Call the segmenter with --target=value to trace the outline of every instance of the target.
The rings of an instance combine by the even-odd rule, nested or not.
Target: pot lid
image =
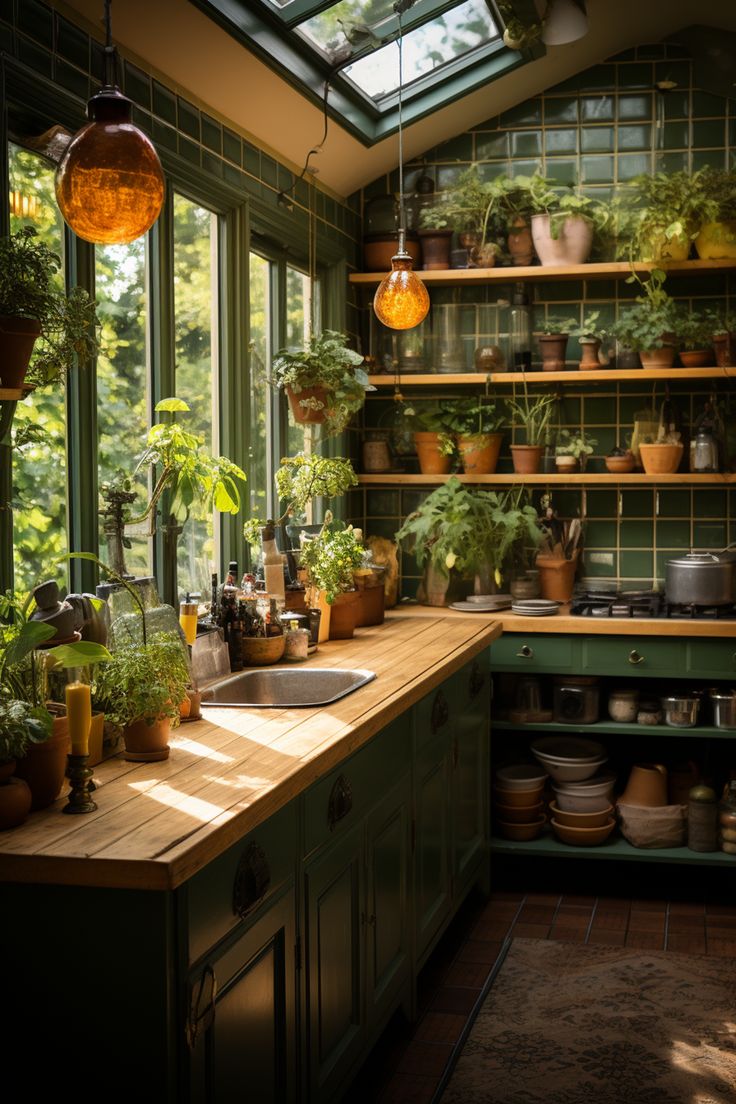
[[[689,569],[695,568],[720,567],[733,561],[729,556],[728,558],[712,553],[696,553],[692,552],[666,562],[667,567],[675,567]]]

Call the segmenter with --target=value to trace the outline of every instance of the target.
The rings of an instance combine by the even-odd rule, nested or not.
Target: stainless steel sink
[[[366,669],[348,670],[310,667],[305,669],[283,668],[257,669],[237,673],[203,690],[202,707],[310,707],[331,704],[376,678],[375,673]]]

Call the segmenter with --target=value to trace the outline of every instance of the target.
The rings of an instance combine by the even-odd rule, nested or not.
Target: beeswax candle
[[[87,755],[89,746],[89,734],[91,722],[91,694],[89,685],[77,682],[66,685],[66,701],[68,725],[71,747],[71,754],[76,755]]]

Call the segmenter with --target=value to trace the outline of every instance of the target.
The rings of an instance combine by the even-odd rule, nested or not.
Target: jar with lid
[[[718,842],[721,850],[730,854],[736,854],[736,780],[732,780],[725,787],[718,811]]]
[[[690,444],[690,470],[694,473],[714,473],[719,470],[718,449],[718,444],[711,430],[706,425],[701,425]]]
[[[690,789],[688,797],[688,810],[687,843],[688,849],[698,852],[712,852],[718,850],[717,825],[717,801],[714,789],[702,783],[700,783]]]
[[[599,718],[599,681],[597,677],[591,676],[568,677],[568,676],[556,678],[554,689],[553,714],[555,722],[583,725],[596,723]]]
[[[619,688],[611,691],[608,700],[608,711],[610,719],[619,723],[632,723],[636,722],[639,705],[639,691],[635,689],[623,689]]]

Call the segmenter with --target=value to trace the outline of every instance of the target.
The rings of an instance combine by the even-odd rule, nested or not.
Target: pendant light
[[[544,43],[551,46],[568,44],[577,41],[588,33],[589,27],[585,0],[549,0],[545,15],[541,38]]]
[[[399,81],[398,120],[399,150],[399,214],[398,247],[396,254],[392,258],[392,271],[383,279],[376,292],[373,303],[374,311],[380,322],[391,329],[402,330],[410,329],[422,322],[428,314],[430,303],[425,283],[413,272],[411,256],[406,249],[406,228],[403,180],[403,163],[402,99],[403,68],[401,13],[400,1],[395,5],[398,16]]]
[[[117,52],[112,43],[110,0],[105,0],[104,8],[106,33],[104,86],[87,103],[88,123],[72,138],[58,166],[55,181],[56,198],[65,221],[77,235],[87,241],[102,244],[119,244],[132,242],[146,232],[156,220],[162,207],[164,195],[164,178],[159,158],[149,138],[131,122],[132,101],[122,94],[116,82]]]

